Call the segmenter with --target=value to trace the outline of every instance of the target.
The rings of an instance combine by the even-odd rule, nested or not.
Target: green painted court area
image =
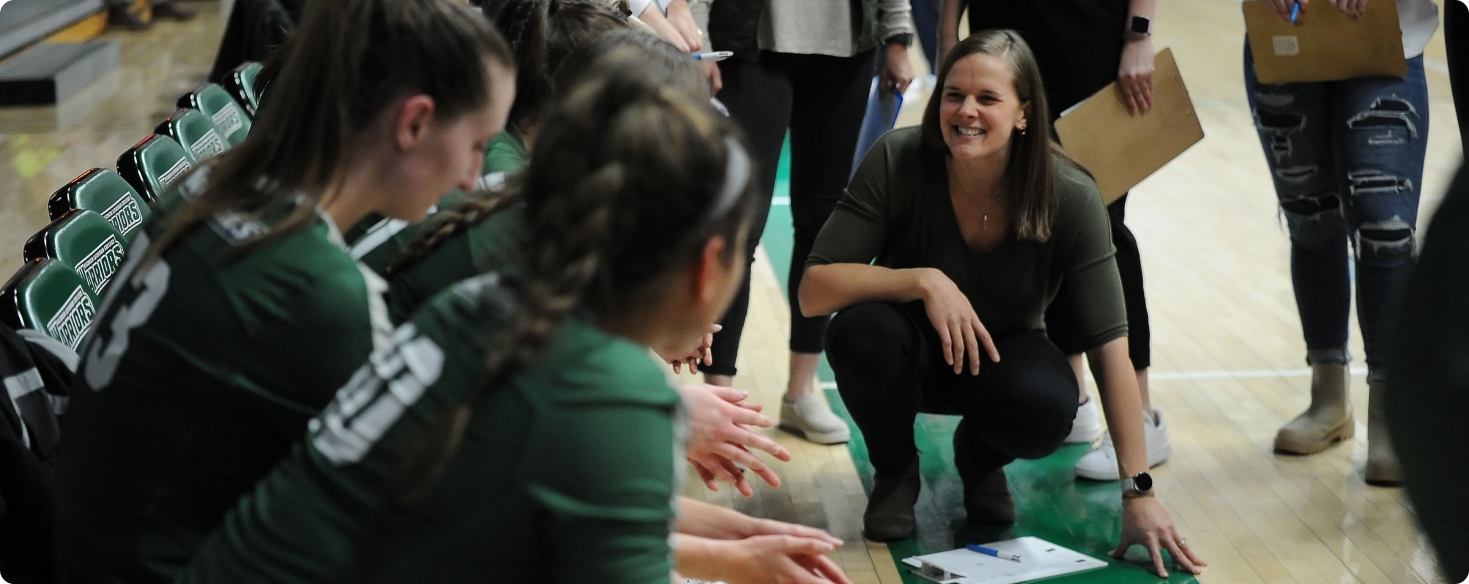
[[[909,573],[900,562],[903,558],[957,548],[969,543],[982,543],[1024,536],[1039,537],[1109,562],[1107,569],[1047,580],[1056,583],[1198,583],[1195,577],[1179,572],[1170,562],[1170,579],[1157,579],[1141,547],[1136,547],[1126,561],[1114,561],[1105,555],[1115,547],[1121,526],[1121,506],[1118,484],[1075,480],[1072,468],[1088,448],[1084,445],[1067,446],[1043,460],[1014,462],[1005,468],[1018,506],[1018,523],[1007,528],[982,527],[966,523],[962,506],[962,483],[953,468],[952,433],[960,418],[952,416],[920,415],[915,430],[920,451],[923,486],[917,509],[918,536],[888,545],[906,584],[929,582]],[[788,204],[779,203],[789,197],[789,145],[782,156],[774,193],[777,204],[772,207],[762,240],[776,275],[785,290],[793,241],[792,220]],[[824,357],[818,373],[835,411],[852,425],[853,437],[848,446],[865,488],[870,492],[873,472],[862,437],[834,389],[832,372]]]

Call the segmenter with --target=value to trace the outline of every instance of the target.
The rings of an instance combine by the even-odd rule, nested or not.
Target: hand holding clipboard
[[[1363,6],[1358,0],[1318,1],[1299,12],[1294,23],[1281,14],[1282,0],[1250,0],[1242,4],[1249,44],[1254,60],[1257,78],[1263,83],[1319,82],[1368,77],[1405,77],[1407,68],[1396,4],[1395,0],[1372,0]],[[1345,12],[1333,4],[1347,4]]]

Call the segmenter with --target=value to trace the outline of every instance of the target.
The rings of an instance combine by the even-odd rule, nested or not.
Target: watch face
[[[1144,492],[1152,491],[1153,486],[1153,481],[1150,475],[1145,471],[1134,476],[1134,486],[1137,491]]]
[[[1150,25],[1150,21],[1146,18],[1138,16],[1133,16],[1130,22],[1130,28],[1132,33],[1139,34],[1145,34],[1149,33]]]

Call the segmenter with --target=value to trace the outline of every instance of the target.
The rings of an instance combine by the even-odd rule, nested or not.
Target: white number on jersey
[[[368,361],[338,393],[333,402],[309,424],[312,446],[332,463],[339,466],[359,462],[388,430],[441,376],[445,358],[443,351],[433,340],[419,335],[415,325],[410,322],[398,328],[387,346],[371,355]]]
[[[167,292],[171,269],[162,258],[157,259],[141,274],[134,274],[149,248],[149,237],[139,232],[133,243],[125,263],[113,280],[126,283],[127,289],[114,289],[103,305],[101,312],[105,315],[112,304],[131,290],[140,290],[129,305],[121,308],[114,314],[109,327],[95,328],[84,355],[83,374],[87,384],[94,391],[101,391],[109,385],[129,345],[130,332],[147,322]]]

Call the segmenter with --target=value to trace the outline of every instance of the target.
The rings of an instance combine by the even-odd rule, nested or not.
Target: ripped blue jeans
[[[1262,84],[1256,78],[1248,44],[1244,54],[1247,96],[1291,239],[1291,276],[1307,349],[1308,364],[1348,363],[1348,328],[1354,269],[1358,314],[1371,381],[1380,380],[1386,373],[1383,366],[1393,297],[1414,260],[1416,226],[1429,123],[1427,91],[1422,56],[1408,60],[1407,78],[1368,78],[1334,82]]]

